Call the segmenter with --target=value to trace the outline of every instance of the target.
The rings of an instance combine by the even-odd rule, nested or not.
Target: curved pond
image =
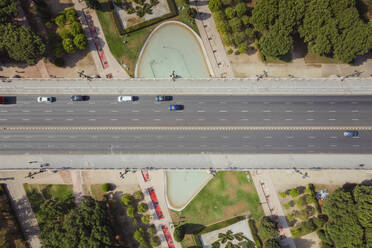
[[[188,204],[200,191],[208,182],[212,177],[207,171],[183,170],[178,171],[166,171],[166,196],[168,207],[174,210],[179,211],[185,208]]]
[[[209,63],[206,56],[205,52],[200,39],[194,31],[182,23],[170,21],[160,25],[153,30],[143,47],[136,65],[135,76],[142,78],[169,78],[169,76],[174,71],[177,76],[185,78],[208,78],[211,76]]]

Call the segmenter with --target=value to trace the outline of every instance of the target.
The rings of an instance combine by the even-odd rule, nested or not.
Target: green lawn
[[[120,35],[115,23],[113,15],[114,14],[111,10],[109,6],[109,0],[99,0],[102,6],[102,9],[96,11],[99,19],[107,42],[111,52],[120,64],[125,63],[128,67],[128,72],[130,76],[134,77],[134,72],[138,57],[142,47],[146,39],[151,32],[159,23],[153,25],[130,33],[127,37]],[[176,20],[184,23],[189,26],[199,34],[196,24],[188,17],[186,13],[186,9],[180,11],[178,16],[167,20]],[[184,0],[176,0],[177,9],[180,6],[184,6]],[[128,43],[123,44],[124,39]]]
[[[185,218],[186,223],[200,224],[205,226],[240,215],[249,215],[257,221],[264,214],[255,188],[252,182],[248,182],[245,172],[238,172],[228,171],[226,172],[218,172],[216,177],[211,180],[193,200],[182,212],[173,212],[179,218]]]

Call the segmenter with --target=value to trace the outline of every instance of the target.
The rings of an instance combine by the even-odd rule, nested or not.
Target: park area
[[[189,247],[195,245],[195,234],[199,234],[203,232],[214,230],[236,223],[246,216],[258,221],[264,214],[255,188],[249,177],[249,172],[242,172],[227,171],[223,172],[218,172],[189,204],[186,208],[179,212],[174,211],[170,211],[173,221],[177,225],[181,225],[185,226],[185,238],[182,242],[183,247]],[[214,227],[208,227],[212,225]]]
[[[109,0],[99,0],[101,7],[96,10],[99,19],[108,45],[112,54],[119,63],[124,65],[124,68],[128,71],[129,75],[133,77],[135,68],[139,54],[147,38],[153,29],[162,22],[166,20],[174,20],[182,22],[189,26],[198,33],[197,27],[193,18],[189,16],[188,12],[189,6],[185,0],[169,0],[168,3],[171,2],[175,5],[174,10],[177,14],[172,17],[157,20],[156,18],[148,21],[155,21],[157,22],[146,24],[145,22],[137,24],[134,31],[131,31],[127,33],[125,29],[123,30],[117,17]]]

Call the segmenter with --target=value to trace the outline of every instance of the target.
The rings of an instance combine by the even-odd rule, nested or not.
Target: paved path
[[[41,242],[39,238],[40,230],[37,221],[23,187],[23,184],[19,182],[12,182],[7,184],[7,188],[10,194],[12,206],[18,219],[25,237],[26,241],[30,246],[32,248],[41,248]]]
[[[76,205],[79,206],[80,206],[80,201],[82,200],[83,196],[83,179],[80,170],[74,170],[70,172],[71,174],[72,181],[73,187],[73,192],[75,200]]]
[[[6,79],[0,80],[0,95],[47,95],[52,96],[64,94],[67,95],[79,94],[90,95],[132,95],[136,96],[141,95],[222,95],[226,96],[233,95],[259,95],[263,96],[274,95],[283,95],[287,96],[300,95],[300,96],[307,95],[372,95],[372,78],[350,78],[343,81],[337,78],[307,79],[301,79],[295,78],[291,79],[281,78],[274,79],[268,78],[262,79],[258,81],[252,78],[240,79],[223,79],[219,78],[211,79],[177,79],[175,83],[167,79],[95,79],[90,81],[83,79],[72,79],[55,78],[51,79]]]
[[[229,78],[234,76],[231,64],[226,54],[225,49],[222,43],[220,35],[216,29],[216,25],[213,19],[212,14],[209,9],[207,0],[201,1],[197,1],[193,0],[195,1],[190,1],[190,5],[196,8],[198,12],[197,16],[195,20],[199,30],[200,34],[202,40],[213,69],[215,77],[222,78]]]
[[[252,171],[251,175],[263,208],[265,215],[273,217],[276,222],[278,223],[278,227],[281,235],[285,235],[286,239],[283,239],[281,242],[282,247],[297,248],[293,240],[288,224],[286,220],[285,215],[272,182],[270,175],[266,171],[258,170],[256,171]]]
[[[98,71],[101,77],[105,77],[107,74],[111,74],[115,78],[130,78],[127,72],[124,70],[113,56],[109,48],[103,32],[103,30],[95,10],[89,8],[89,13],[96,29],[98,38],[101,44],[102,49],[105,55],[106,59],[108,63],[108,67],[104,69],[97,52],[93,53],[93,58]],[[85,1],[73,0],[74,6],[80,16],[83,15],[82,11],[87,7]],[[87,24],[84,20],[84,18],[81,18],[84,29],[86,32],[87,37],[91,37],[88,29]],[[96,50],[93,39],[89,39],[89,48],[92,50]]]
[[[181,244],[175,241],[173,236],[174,228],[172,219],[169,213],[167,204],[166,203],[165,194],[166,190],[164,187],[164,171],[157,171],[149,171],[150,181],[145,182],[141,173],[141,171],[137,171],[138,181],[141,189],[144,194],[146,202],[149,204],[149,208],[152,213],[153,222],[156,228],[158,234],[161,240],[162,247],[168,248],[168,245],[162,230],[161,226],[166,224],[171,234],[176,248],[181,248]],[[157,218],[152,202],[147,190],[148,187],[153,187],[155,191],[157,197],[159,201],[159,204],[164,216],[161,220]]]

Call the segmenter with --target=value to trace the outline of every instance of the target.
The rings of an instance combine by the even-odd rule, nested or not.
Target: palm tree
[[[223,244],[227,242],[229,240],[234,240],[234,236],[232,231],[230,230],[229,230],[225,233],[219,233],[218,236],[219,240],[217,240]]]
[[[219,233],[218,236],[218,240],[213,243],[212,242],[212,247],[215,248],[220,248],[221,246],[221,244],[225,244],[225,243],[227,244],[223,246],[226,248],[239,248],[240,246],[236,244],[233,243],[234,240],[240,241],[244,240],[243,239],[247,241],[249,246],[247,247],[255,247],[255,246],[254,242],[253,242],[243,235],[243,233],[241,232],[234,234],[231,230],[227,230],[226,233]],[[250,245],[253,244],[253,246]]]

